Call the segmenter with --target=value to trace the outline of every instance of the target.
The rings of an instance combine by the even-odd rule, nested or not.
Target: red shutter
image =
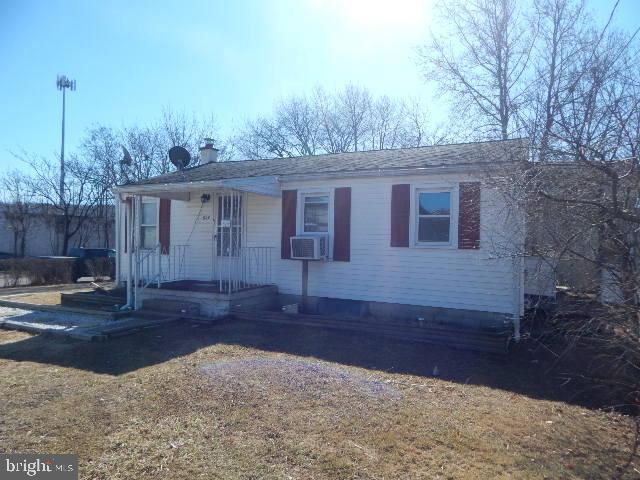
[[[336,188],[334,194],[334,238],[333,261],[350,261],[350,240],[351,218],[351,187],[343,187],[341,188]]]
[[[161,198],[159,204],[159,227],[158,231],[161,254],[169,254],[170,240],[170,232],[171,200],[167,199]]]
[[[396,184],[392,185],[391,208],[391,247],[409,247],[409,233],[410,211],[410,184]]]
[[[282,190],[282,218],[281,241],[281,259],[290,259],[291,255],[290,238],[296,235],[296,222],[297,200],[297,190]]]
[[[467,182],[459,184],[459,208],[458,231],[458,249],[478,249],[480,246],[480,182]]]

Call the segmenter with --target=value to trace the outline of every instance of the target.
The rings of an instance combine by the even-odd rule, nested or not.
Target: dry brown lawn
[[[245,323],[231,323],[208,328],[181,324],[95,345],[0,330],[0,452],[77,453],[80,458],[80,477],[89,479],[300,478],[451,478],[474,479],[613,478],[628,458],[632,431],[630,418],[580,406],[584,399],[573,398],[537,365],[518,359],[501,359],[434,347],[315,329]],[[639,478],[638,463],[634,463],[623,478]],[[428,375],[436,364],[441,372],[440,379]]]

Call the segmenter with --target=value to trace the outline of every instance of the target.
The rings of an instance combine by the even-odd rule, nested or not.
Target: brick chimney
[[[200,159],[199,163],[202,164],[210,163],[214,163],[218,161],[218,156],[219,150],[213,146],[213,139],[209,138],[204,138],[204,146],[199,148],[200,155]]]

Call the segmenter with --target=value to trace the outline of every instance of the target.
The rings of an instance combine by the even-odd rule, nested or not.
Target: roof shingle
[[[500,163],[519,162],[526,158],[528,143],[525,139],[508,140],[395,149],[365,151],[270,159],[219,162],[200,165],[147,179],[130,185],[146,185],[193,182],[264,176],[286,176],[291,175],[374,171],[384,169],[419,168],[458,165],[496,164]]]

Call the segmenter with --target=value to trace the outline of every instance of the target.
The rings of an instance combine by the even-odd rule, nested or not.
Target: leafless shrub
[[[16,259],[0,260],[0,272],[4,272],[10,280],[11,286],[17,285],[26,278],[31,285],[44,285],[68,283],[72,283],[74,279],[75,268],[74,259],[64,258],[49,259],[29,258],[14,258]]]

